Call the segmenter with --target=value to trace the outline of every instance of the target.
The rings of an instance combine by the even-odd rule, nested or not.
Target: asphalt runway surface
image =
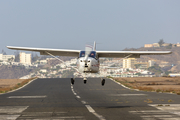
[[[8,120],[6,119],[15,120],[24,120],[28,119],[43,120],[103,120],[180,120],[180,96],[175,94],[162,93],[150,92],[138,91],[125,88],[124,87],[109,79],[106,79],[106,82],[104,86],[101,86],[101,82],[100,78],[89,78],[86,84],[84,84],[82,79],[79,78],[75,79],[75,84],[71,86],[70,78],[53,78],[51,79],[39,79],[35,80],[26,86],[21,89],[10,93],[0,95],[0,120]]]

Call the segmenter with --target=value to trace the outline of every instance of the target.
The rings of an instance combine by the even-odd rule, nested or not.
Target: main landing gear
[[[105,79],[102,79],[101,81],[101,85],[104,86],[105,84]],[[73,86],[75,81],[74,78],[71,78],[71,83]],[[83,78],[84,85],[85,84],[87,83],[87,78]]]
[[[74,78],[71,78],[71,84],[73,85],[75,81]]]
[[[105,79],[103,79],[102,79],[101,84],[103,87],[105,83]]]

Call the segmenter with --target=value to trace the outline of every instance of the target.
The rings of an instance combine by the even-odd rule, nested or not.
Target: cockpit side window
[[[91,51],[89,55],[89,57],[97,58],[96,57],[96,52],[95,51]],[[79,55],[79,57],[85,57],[85,51],[81,51]]]
[[[85,57],[85,51],[81,51],[79,55],[79,57]]]
[[[90,52],[89,57],[91,57],[95,58],[96,56],[96,52],[95,51],[91,51],[91,54]]]

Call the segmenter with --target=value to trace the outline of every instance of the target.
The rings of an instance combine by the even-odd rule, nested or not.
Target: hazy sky
[[[144,44],[157,42],[161,39],[168,43],[175,43],[180,42],[180,0],[88,0],[30,0],[1,0],[0,4],[0,53],[3,48],[8,54],[13,54],[15,51],[6,49],[6,45],[16,46],[53,48],[68,49],[80,49],[85,50],[85,43],[93,43],[93,41],[97,41],[97,50],[120,50],[133,47],[135,48],[142,47]]]

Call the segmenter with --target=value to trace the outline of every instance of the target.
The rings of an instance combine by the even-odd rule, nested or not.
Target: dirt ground
[[[117,81],[129,87],[136,89],[151,91],[171,92],[178,93],[180,92],[180,77],[139,77],[135,78],[113,78]]]
[[[25,80],[23,79],[0,79],[0,88],[9,87],[11,87],[17,85],[17,84],[22,82],[23,81]]]

